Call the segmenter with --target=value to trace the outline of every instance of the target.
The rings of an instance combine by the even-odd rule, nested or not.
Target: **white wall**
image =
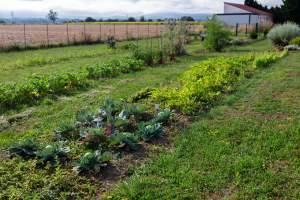
[[[225,23],[225,24],[234,26],[238,23],[239,24],[249,24],[249,15],[217,15],[217,19]],[[260,23],[259,16],[255,15],[251,15],[251,20],[250,24],[253,24]]]
[[[227,4],[224,4],[224,11],[225,15],[227,13],[251,13],[249,12],[244,10]]]

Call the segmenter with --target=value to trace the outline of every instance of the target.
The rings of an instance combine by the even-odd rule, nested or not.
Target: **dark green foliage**
[[[131,133],[118,133],[111,135],[109,138],[109,143],[111,147],[116,148],[130,148],[128,149],[134,151],[138,149],[138,137]]]
[[[82,129],[80,132],[80,136],[81,136],[80,140],[83,145],[90,149],[96,149],[105,148],[107,144],[107,138],[104,134],[103,129],[97,128],[85,128],[87,129]]]
[[[96,151],[94,152],[88,152],[83,155],[79,160],[75,162],[73,170],[78,173],[88,173],[99,172],[101,168],[107,166],[107,164],[111,159],[111,155],[108,153],[101,153],[100,151]]]
[[[9,84],[2,84],[0,87],[0,107],[7,108],[11,108],[15,107],[20,104],[32,103],[50,94],[59,94],[66,93],[76,88],[82,88],[88,86],[85,73],[64,73],[57,75],[34,75],[29,78],[23,83]]]
[[[119,60],[114,60],[108,61],[104,63],[91,66],[87,67],[88,74],[88,78],[94,79],[101,78],[112,78],[117,76],[122,73],[128,73],[132,72],[139,71],[141,70],[144,63],[140,59],[136,59],[128,57],[128,58],[123,59]]]
[[[154,119],[152,120],[156,123],[160,123],[164,124],[168,122],[171,118],[173,114],[171,110],[167,108],[168,109],[165,109],[161,111],[160,111],[156,114]]]
[[[76,137],[76,133],[74,123],[72,122],[62,122],[59,126],[55,131],[55,138],[59,140],[64,139],[70,139]]]
[[[70,148],[65,146],[64,147],[64,143],[55,143],[57,144],[48,145],[44,148],[41,150],[37,151],[36,156],[45,164],[49,162],[52,166],[56,166],[62,158],[66,158],[68,153],[70,152]]]
[[[149,124],[145,123],[141,123],[140,125],[139,123],[139,129],[138,134],[144,141],[148,142],[155,138],[162,137],[164,135],[164,131],[162,125],[158,123],[151,123]]]
[[[209,50],[214,51],[221,51],[227,44],[227,42],[230,38],[231,33],[230,30],[226,29],[224,25],[215,18],[214,18],[205,23],[205,28],[206,26],[205,34],[206,36],[204,42],[204,47]]]
[[[251,31],[249,37],[254,40],[256,40],[258,37],[258,33],[256,31],[252,31],[252,33]]]
[[[137,93],[130,97],[129,100],[130,102],[135,103],[141,100],[146,99],[151,96],[152,91],[155,89],[151,88],[147,88],[149,87],[145,88],[141,90]]]
[[[12,155],[18,155],[25,158],[31,158],[36,156],[36,153],[39,147],[39,144],[36,139],[32,138],[28,138],[28,139],[23,140],[15,143],[10,146],[9,151]]]
[[[77,113],[75,118],[76,122],[83,124],[89,124],[93,121],[94,117],[93,113],[91,112],[87,109],[83,109],[81,110]]]

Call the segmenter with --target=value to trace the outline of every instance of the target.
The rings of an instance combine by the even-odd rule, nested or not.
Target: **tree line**
[[[299,24],[300,24],[300,1],[298,0],[283,0],[281,5],[279,5],[271,7],[270,8],[258,2],[256,1],[258,0],[245,0],[245,5],[246,5],[262,10],[269,12],[273,14],[273,17],[274,23],[282,23],[288,21],[295,22]]]

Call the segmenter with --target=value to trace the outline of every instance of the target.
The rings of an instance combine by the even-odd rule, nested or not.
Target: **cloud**
[[[76,16],[76,13],[88,13],[86,14],[92,13],[100,15],[103,13],[107,13],[110,12],[122,14],[141,13],[148,14],[146,13],[163,12],[174,12],[197,13],[217,13],[223,11],[223,0],[10,0],[8,1],[4,0],[0,0],[0,11],[14,11],[17,15],[19,11],[29,11],[42,13],[46,13],[49,9],[53,9],[58,11],[62,15],[67,15],[66,14]],[[281,0],[259,0],[263,3],[270,5],[276,4],[281,2]],[[245,0],[227,0],[238,3],[241,3]]]

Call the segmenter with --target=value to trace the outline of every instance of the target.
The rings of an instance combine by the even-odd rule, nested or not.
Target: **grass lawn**
[[[152,199],[288,199],[300,199],[300,156],[300,127],[299,123],[300,107],[300,66],[300,53],[293,53],[270,68],[257,72],[254,77],[241,83],[234,94],[227,96],[213,109],[209,113],[199,116],[198,120],[174,139],[172,148],[159,155],[154,155],[149,164],[136,170],[135,175],[112,191],[115,197],[121,197],[133,200]]]

